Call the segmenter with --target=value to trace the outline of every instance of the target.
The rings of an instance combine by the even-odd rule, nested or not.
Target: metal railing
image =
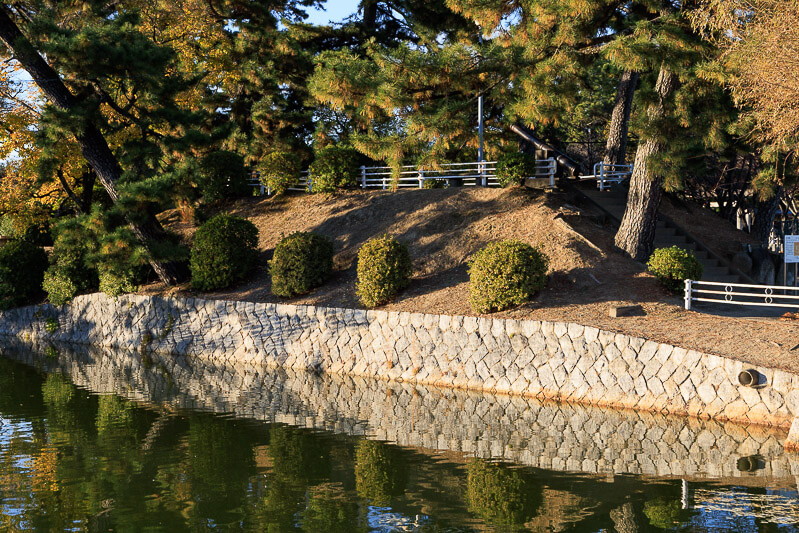
[[[693,302],[702,302],[734,305],[768,307],[799,308],[799,287],[743,284],[689,280],[685,280],[684,299],[685,310],[690,310]]]
[[[460,180],[462,186],[474,186],[495,187],[500,185],[496,173],[496,161],[442,164],[439,169],[421,169],[410,165],[401,167],[396,185],[399,188],[424,188],[425,181],[432,180]],[[394,187],[394,172],[392,167],[386,166],[375,166],[371,167],[361,166],[359,170],[358,186],[364,189],[390,189]],[[555,185],[555,177],[557,170],[557,161],[553,158],[542,160],[537,160],[535,166],[535,174],[530,178],[547,178],[552,189]],[[288,190],[313,192],[313,181],[307,170],[302,173],[302,179]],[[260,195],[272,193],[260,181],[258,173],[254,173],[248,183],[254,187],[260,187]]]
[[[593,175],[588,175],[580,176],[580,180],[589,179],[597,179],[597,188],[601,191],[609,189],[611,183],[619,183],[631,176],[633,169],[633,164],[616,165],[606,164],[603,162],[599,162],[593,165]]]

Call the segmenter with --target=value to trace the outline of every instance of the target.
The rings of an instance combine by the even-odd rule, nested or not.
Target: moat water
[[[799,530],[799,457],[782,451],[783,434],[758,428],[465,392],[250,367],[221,368],[182,358],[49,345],[30,348],[7,343],[0,351],[0,531],[264,531],[361,532],[562,531],[589,532],[695,531],[766,532]]]

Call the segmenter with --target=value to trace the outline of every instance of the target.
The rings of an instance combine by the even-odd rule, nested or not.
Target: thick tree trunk
[[[649,139],[639,145],[636,154],[626,208],[620,227],[615,237],[615,244],[637,261],[645,262],[652,253],[655,233],[657,214],[662,195],[662,176],[653,174],[647,162],[652,158],[657,157],[664,149],[663,144],[654,139]],[[661,101],[646,110],[651,123],[665,115],[664,101],[673,93],[677,86],[678,80],[675,74],[663,66],[660,70],[655,89]]]
[[[629,121],[633,99],[639,76],[638,72],[624,71],[620,77],[610,123],[604,159],[604,164],[615,165],[625,165]]]
[[[783,192],[783,188],[779,187],[770,199],[756,203],[754,217],[754,222],[752,228],[752,233],[764,247],[768,247],[768,241],[776,214],[779,208],[781,199]]]
[[[6,6],[1,6],[0,11],[0,39],[35,81],[50,103],[63,110],[74,109],[78,102],[66,86],[56,71],[50,66],[22,33],[11,17]],[[121,167],[101,133],[94,124],[88,123],[82,130],[74,133],[85,159],[94,170],[113,202],[118,201],[119,196],[116,184],[121,175]],[[152,242],[162,240],[166,234],[154,215],[147,214],[144,223],[135,223],[129,220],[130,227],[137,238],[146,249],[150,252]],[[150,264],[163,282],[172,285],[181,280],[177,265],[154,260],[151,253]]]

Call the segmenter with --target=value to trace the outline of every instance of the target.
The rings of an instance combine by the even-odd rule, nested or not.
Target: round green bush
[[[535,293],[544,287],[546,283],[549,258],[537,248],[518,240],[507,240],[490,243],[474,255],[469,262],[470,288],[469,302],[474,311],[482,313],[506,309],[529,300]]]
[[[192,279],[192,287],[199,290],[211,290],[225,288],[247,276],[255,264],[257,258],[258,230],[250,221],[234,216],[222,214],[213,217],[200,226],[195,235],[190,257],[190,267]]]
[[[535,166],[536,162],[534,158],[522,152],[514,152],[516,153],[503,154],[498,160],[496,168],[497,179],[502,187],[506,187],[522,184],[526,178],[534,176],[536,171]]]
[[[300,163],[298,158],[289,152],[275,151],[265,156],[258,165],[258,170],[260,173],[260,181],[266,187],[275,195],[281,195],[285,193],[289,187],[298,183],[300,179]]]
[[[357,180],[359,173],[358,163],[360,157],[358,152],[352,149],[333,146],[328,146],[318,151],[314,161],[309,168],[312,185],[312,192],[332,192],[337,189],[357,185]]]
[[[661,248],[655,250],[647,262],[648,271],[654,275],[667,290],[678,293],[684,290],[684,283],[685,279],[697,280],[701,279],[703,272],[703,267],[692,252],[680,248],[676,246]]]
[[[370,239],[362,246],[358,254],[357,269],[357,276],[358,280],[356,292],[359,299],[366,307],[374,307],[390,301],[403,289],[409,285],[412,272],[412,264],[407,247],[392,236],[385,235]]]
[[[284,297],[292,297],[300,294],[304,294],[321,285],[332,275],[333,261],[333,243],[329,238],[306,232],[295,232],[281,240],[276,247],[273,257],[269,265],[271,280],[271,289],[273,294]]]
[[[22,240],[12,240],[0,248],[0,308],[4,309],[21,305],[28,303],[41,296],[44,273],[48,265],[48,260],[43,248]]]
[[[208,201],[213,201],[225,198],[233,198],[245,196],[251,191],[247,181],[248,177],[243,158],[234,152],[223,150],[208,153],[200,162],[200,170],[197,177],[197,184],[203,197]]]

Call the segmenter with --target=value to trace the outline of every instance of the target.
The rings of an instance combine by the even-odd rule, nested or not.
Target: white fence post
[[[420,171],[418,176],[419,182],[419,188],[422,189],[424,184],[424,170]]]
[[[366,174],[366,169],[365,165],[361,165],[360,169],[361,171],[361,185],[363,189],[367,189]]]
[[[601,192],[605,190],[604,188],[605,174],[605,167],[604,162],[600,162],[600,186],[599,188]]]
[[[692,280],[686,278],[685,283],[684,306],[686,310],[691,310],[692,292]]]

